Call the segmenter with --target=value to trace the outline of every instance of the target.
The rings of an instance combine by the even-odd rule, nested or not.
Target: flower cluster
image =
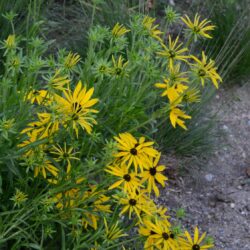
[[[153,148],[154,142],[146,141],[144,137],[141,137],[137,140],[134,136],[129,133],[123,133],[116,137],[118,151],[114,155],[114,160],[106,169],[107,172],[115,177],[115,182],[109,188],[109,190],[116,189],[118,193],[113,196],[122,207],[119,215],[128,214],[129,219],[136,218],[138,227],[139,234],[145,237],[145,241],[144,245],[145,249],[179,250],[184,249],[190,250],[197,249],[207,249],[214,246],[211,244],[203,244],[205,233],[199,238],[198,228],[196,226],[193,240],[187,231],[183,234],[176,234],[169,220],[169,216],[166,215],[167,209],[162,207],[157,206],[151,196],[153,190],[156,196],[160,195],[158,184],[165,188],[165,182],[167,178],[164,174],[165,166],[159,164],[160,156],[160,152]]]

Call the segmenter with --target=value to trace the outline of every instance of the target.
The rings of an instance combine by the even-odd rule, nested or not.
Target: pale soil
[[[172,174],[172,180],[169,181],[169,186],[164,189],[158,203],[171,207],[170,214],[173,214],[175,209],[182,207],[186,210],[186,216],[182,221],[183,225],[187,227],[192,227],[197,224],[203,230],[208,232],[215,239],[216,245],[215,250],[250,250],[250,147],[250,84],[246,84],[241,87],[238,85],[231,88],[227,88],[219,90],[211,106],[212,112],[218,112],[217,129],[225,132],[220,137],[215,139],[218,149],[210,156],[205,158],[175,160],[171,157],[166,155],[165,161],[171,169],[183,166],[189,172],[182,175],[180,173]]]

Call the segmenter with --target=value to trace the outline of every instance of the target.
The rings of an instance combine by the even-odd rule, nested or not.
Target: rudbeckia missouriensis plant
[[[0,174],[0,249],[129,249],[198,250],[213,248],[213,244],[206,239],[205,232],[199,236],[198,227],[194,226],[194,234],[176,229],[176,225],[165,208],[158,206],[154,199],[160,196],[167,183],[166,166],[162,162],[160,148],[155,135],[162,122],[171,124],[175,128],[179,126],[185,131],[189,129],[190,111],[193,105],[202,100],[202,90],[208,85],[218,88],[222,80],[217,71],[215,62],[202,50],[193,55],[190,45],[195,43],[197,39],[211,38],[211,32],[214,28],[207,19],[202,20],[197,14],[193,19],[186,16],[181,19],[186,27],[184,36],[166,35],[154,18],[148,16],[134,15],[127,25],[117,23],[113,28],[95,26],[90,29],[88,37],[89,45],[84,59],[78,53],[60,50],[57,57],[47,56],[49,43],[39,38],[30,38],[25,44],[18,34],[11,34],[1,43],[3,52],[0,82],[1,109],[0,122],[1,163]],[[152,125],[156,132],[152,133]]]

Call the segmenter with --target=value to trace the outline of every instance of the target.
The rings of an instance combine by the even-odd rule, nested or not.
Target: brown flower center
[[[129,174],[125,174],[123,177],[124,180],[128,182],[131,180],[131,176]]]
[[[149,171],[151,173],[149,174],[153,176],[156,175],[157,172],[156,167],[151,167]]]
[[[136,148],[132,148],[130,151],[131,154],[133,155],[137,155],[137,149]]]
[[[137,202],[136,201],[135,199],[131,199],[130,198],[129,203],[131,206],[135,206]]]
[[[200,246],[197,244],[196,244],[192,246],[192,250],[200,250]]]
[[[164,240],[168,240],[169,238],[169,237],[168,233],[164,232],[163,231],[162,236]]]

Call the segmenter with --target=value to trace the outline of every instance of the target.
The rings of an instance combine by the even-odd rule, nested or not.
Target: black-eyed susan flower
[[[169,117],[170,117],[170,119],[171,123],[174,128],[176,127],[176,124],[183,128],[183,129],[187,130],[187,128],[185,124],[185,121],[180,119],[191,119],[191,116],[188,115],[183,111],[179,108],[175,106],[174,105],[171,109]]]
[[[117,146],[119,151],[113,155],[124,164],[126,164],[129,166],[134,165],[136,173],[138,172],[138,165],[143,173],[143,167],[149,163],[150,165],[150,157],[155,157],[158,153],[158,151],[151,146],[155,143],[153,142],[147,142],[145,141],[145,137],[140,137],[138,141],[135,137],[129,133],[121,133],[118,137],[114,137],[118,144]]]
[[[44,104],[46,104],[47,101],[49,101],[49,95],[47,91],[45,90],[31,90],[28,94],[26,98],[28,100],[33,104],[34,103],[39,105]]]
[[[116,38],[119,37],[120,37],[129,32],[130,30],[125,27],[124,25],[117,23],[116,23],[112,30],[112,36]]]
[[[190,232],[185,231],[185,238],[181,238],[180,240],[181,248],[183,250],[203,250],[212,248],[215,246],[212,244],[202,244],[202,242],[204,239],[206,235],[206,233],[203,233],[199,239],[199,231],[197,227],[195,227],[194,232],[194,236],[193,240],[192,238],[189,233]]]
[[[58,112],[64,114],[75,132],[77,137],[79,132],[78,130],[78,126],[85,130],[90,134],[92,132],[92,128],[93,124],[97,124],[96,120],[92,117],[94,113],[98,113],[98,111],[90,108],[98,102],[98,98],[91,99],[94,91],[94,88],[87,89],[85,85],[82,89],[82,82],[80,80],[72,94],[71,90],[63,91],[65,98],[58,95],[54,96],[58,106]]]
[[[14,207],[16,207],[20,208],[20,206],[21,206],[27,201],[28,197],[28,195],[16,188],[15,194],[14,194],[10,200],[12,200],[14,203]]]
[[[116,240],[122,237],[123,237],[127,236],[119,226],[119,224],[117,220],[114,224],[110,225],[109,226],[106,219],[104,216],[105,233],[105,240],[108,242]]]
[[[81,59],[80,55],[76,53],[69,52],[69,53],[65,59],[64,62],[64,67],[67,69],[71,70]]]
[[[61,72],[61,70],[57,70],[54,75],[50,80],[49,78],[49,82],[48,85],[52,87],[54,89],[60,90],[62,91],[68,89],[69,87],[70,80],[69,80],[67,75],[64,75],[60,76]],[[66,84],[66,88],[65,86]]]
[[[148,193],[151,193],[153,189],[154,193],[155,191],[156,196],[159,196],[159,190],[156,183],[158,183],[162,185],[163,187],[165,186],[165,182],[168,178],[162,174],[162,171],[164,171],[166,167],[163,165],[158,165],[158,163],[161,155],[159,152],[159,154],[155,159],[151,159],[151,164],[150,164],[144,166],[144,170],[141,174],[142,179],[141,181],[142,183],[147,182],[147,185]]]
[[[208,32],[214,30],[215,26],[210,24],[212,22],[206,19],[200,21],[200,16],[197,14],[196,13],[193,23],[190,19],[186,14],[185,17],[181,17],[181,20],[187,25],[188,29],[186,30],[189,35],[194,38],[195,42],[199,37],[209,38],[211,38],[213,37],[206,32]]]
[[[181,83],[177,83],[171,86],[168,80],[169,79],[164,79],[164,82],[166,83],[157,83],[154,85],[158,88],[163,88],[164,90],[161,96],[167,96],[171,105],[176,105],[180,103],[181,103],[183,96],[183,92],[189,87]]]
[[[177,241],[175,238],[175,236],[167,225],[160,220],[157,220],[156,218],[155,222],[153,222],[149,220],[144,222],[144,225],[149,229],[150,229],[151,234],[148,236],[147,240],[149,241],[153,241],[156,248],[163,250],[179,250]]]
[[[183,43],[179,43],[178,45],[179,37],[177,37],[173,42],[171,37],[169,34],[168,41],[168,46],[166,46],[162,43],[163,50],[156,53],[159,55],[159,56],[167,58],[169,67],[171,69],[173,69],[174,63],[177,61],[183,61],[187,63],[187,59],[190,57],[184,54],[189,50],[186,48],[181,48]]]
[[[197,63],[195,64],[191,64],[191,69],[194,73],[196,78],[197,77],[201,82],[202,86],[204,86],[206,80],[211,80],[215,87],[217,88],[219,87],[219,83],[222,82],[222,78],[220,76],[217,72],[217,68],[215,66],[215,62],[211,59],[208,60],[207,56],[205,54],[203,50],[202,55],[202,59],[200,60],[196,57],[195,56],[191,56],[191,58]]]
[[[160,25],[154,25],[156,19],[148,16],[145,16],[142,22],[143,25],[148,32],[150,36],[156,39],[161,42],[162,42],[162,40],[161,35],[164,33],[158,29],[158,26]]]
[[[141,213],[143,212],[146,214],[151,215],[151,212],[146,202],[147,201],[147,197],[145,197],[145,192],[141,191],[141,192],[132,191],[134,192],[124,194],[126,195],[123,197],[113,196],[117,199],[118,199],[119,204],[123,205],[123,207],[120,213],[120,215],[125,214],[127,211],[129,215],[129,218],[130,220],[133,212],[142,223]]]
[[[187,87],[189,88],[185,90],[182,97],[182,101],[188,103],[196,103],[201,101],[201,94],[199,89],[194,87]]]
[[[34,169],[34,177],[37,177],[40,172],[44,178],[45,180],[47,177],[47,172],[48,172],[54,176],[55,177],[59,176],[58,175],[59,169],[52,165],[51,161],[50,161],[44,157],[37,165]]]
[[[131,192],[140,186],[141,186],[140,181],[137,177],[136,173],[134,173],[129,170],[129,166],[128,166],[124,164],[120,165],[108,166],[105,171],[119,178],[116,182],[109,187],[109,189],[113,189],[119,187],[125,192]]]
[[[64,147],[62,148],[58,143],[55,147],[55,145],[52,145],[53,150],[49,152],[57,156],[56,161],[62,161],[67,163],[67,173],[69,173],[71,169],[71,160],[81,160],[77,157],[75,156],[80,152],[73,152],[73,147],[71,147],[67,148],[66,143],[64,143]]]
[[[118,59],[117,62],[112,54],[112,58],[113,66],[110,70],[111,74],[116,77],[121,77],[128,76],[128,72],[127,72],[126,68],[128,64],[128,61],[124,62],[124,59],[120,55]]]

